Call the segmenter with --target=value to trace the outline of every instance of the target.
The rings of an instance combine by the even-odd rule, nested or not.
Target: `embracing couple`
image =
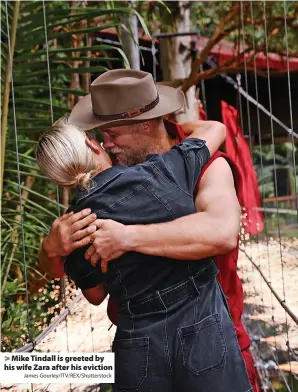
[[[39,254],[40,263],[51,276],[60,277],[66,274],[72,278],[90,303],[98,306],[109,293],[108,315],[117,326],[113,347],[115,354],[115,378],[114,391],[167,392],[257,392],[255,369],[249,348],[250,340],[242,325],[243,295],[241,282],[237,275],[238,237],[240,222],[240,210],[230,166],[218,149],[225,139],[225,126],[215,121],[199,121],[180,125],[167,121],[163,117],[180,109],[184,104],[183,92],[166,86],[156,86],[150,73],[132,70],[114,70],[102,74],[91,84],[90,94],[79,101],[68,119],[60,119],[39,140],[36,155],[39,166],[51,180],[61,186],[77,188],[68,213],[54,221],[49,234],[44,239]],[[103,148],[98,135],[92,129],[103,131]]]

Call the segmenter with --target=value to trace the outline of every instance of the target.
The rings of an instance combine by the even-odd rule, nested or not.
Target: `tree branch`
[[[191,72],[189,76],[183,83],[181,88],[183,92],[186,92],[191,86],[195,84],[197,78],[197,74],[201,66],[204,62],[213,47],[218,43],[227,35],[239,27],[239,22],[236,18],[238,14],[239,17],[239,3],[234,3],[229,13],[221,20],[214,33],[193,63]],[[249,3],[244,3],[244,10],[248,9]],[[235,19],[238,21],[236,23]]]
[[[230,11],[220,22],[211,38],[210,38],[193,63],[190,75],[182,83],[181,88],[184,93],[192,86],[196,84],[203,79],[208,79],[215,76],[220,73],[225,72],[239,72],[239,70],[243,70],[243,64],[240,64],[245,60],[240,61],[241,57],[246,53],[251,51],[251,47],[245,48],[241,54],[238,54],[237,58],[232,59],[225,63],[199,74],[200,66],[203,64],[213,47],[221,41],[226,36],[237,29],[241,28],[239,11],[240,9],[238,1],[232,7]],[[268,38],[276,34],[276,28],[280,29],[284,20],[284,15],[274,15],[276,16],[271,16],[266,19],[270,24],[271,29],[268,29]],[[249,17],[245,17],[245,24],[251,23],[249,24],[259,25],[264,23],[264,18],[253,20]],[[296,19],[296,15],[298,11],[298,6],[295,10],[295,16],[287,16],[287,21],[290,22],[295,23]],[[244,2],[243,6],[244,16],[249,7],[248,2]],[[254,53],[251,53],[251,56],[247,59],[245,59],[247,65],[250,63],[253,57]],[[284,72],[282,71],[272,71],[270,75],[278,75]],[[264,75],[264,71],[258,69],[256,73],[262,76]],[[178,81],[174,81],[173,86],[177,87]],[[247,66],[247,70],[254,70],[254,68]],[[170,86],[169,82],[165,82]],[[276,24],[273,22],[279,22]]]
[[[264,19],[263,18],[257,19],[253,19],[249,17],[246,17],[245,19],[245,23],[248,24],[250,24],[259,25],[264,23]],[[276,21],[279,21],[284,22],[285,17],[283,16],[285,15],[278,15],[276,16],[272,16],[265,19],[270,22]],[[295,16],[286,16],[287,22],[295,22],[297,19],[297,14],[296,16],[297,11],[296,10]]]
[[[240,72],[244,70],[244,64],[235,64],[228,66],[217,66],[210,69],[206,71],[199,73],[196,78],[196,85],[202,80],[206,80],[211,79],[221,74],[226,73],[235,73]],[[177,79],[172,81],[164,81],[156,83],[158,85],[164,85],[169,86],[174,88],[178,88],[183,85],[183,83],[188,79]],[[275,77],[282,75],[288,72],[286,68],[282,70],[270,70],[270,76]],[[257,75],[263,77],[267,77],[268,75],[266,70],[257,69],[256,72]],[[247,64],[246,69],[248,71],[255,72],[254,66],[248,66]],[[294,70],[293,72],[298,72],[298,70]]]

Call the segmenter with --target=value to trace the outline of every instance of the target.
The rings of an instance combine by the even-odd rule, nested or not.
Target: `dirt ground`
[[[245,314],[246,320],[250,320],[249,327],[260,324],[257,328],[251,328],[257,335],[266,334],[261,339],[265,340],[276,347],[287,351],[287,340],[292,349],[298,350],[298,326],[286,312],[271,292],[268,286],[262,278],[259,272],[252,264],[243,252],[240,252],[240,257],[238,262],[239,274],[244,284],[245,302]],[[255,264],[259,266],[261,270],[276,292],[298,319],[298,239],[286,239],[280,244],[272,239],[269,243],[249,244],[241,248],[245,250],[246,254],[254,260]]]
[[[272,294],[264,281],[244,253],[240,252],[239,263],[239,274],[244,284],[245,302],[245,311],[244,320],[254,341],[265,342],[276,352],[284,352],[288,351],[287,341],[294,353],[298,354],[298,327],[290,317],[286,315],[284,310]],[[62,322],[38,347],[38,352],[105,352],[110,351],[115,331],[114,325],[109,331],[111,324],[106,315],[107,301],[97,307],[91,305],[83,298],[68,317],[66,322]],[[294,313],[298,314],[298,239],[283,240],[281,247],[278,242],[271,239],[267,248],[267,242],[246,244],[245,249],[246,253],[259,265],[262,271],[277,292]],[[66,391],[81,392],[101,391],[105,389],[97,384],[29,384],[7,385],[1,384],[1,391],[18,392],[32,391],[41,392],[62,392]],[[280,356],[283,369],[288,370],[290,364]],[[297,363],[293,360],[292,371],[297,368]]]
[[[245,303],[244,322],[252,340],[252,349],[255,356],[257,365],[265,384],[270,391],[273,382],[275,391],[286,391],[285,385],[287,381],[293,392],[298,391],[298,324],[288,315],[272,293],[268,286],[262,278],[259,272],[252,264],[246,254],[257,264],[266,278],[271,284],[276,293],[298,319],[298,238],[284,239],[280,242],[272,239],[267,242],[256,244],[246,244],[245,249],[246,255],[240,251],[238,264],[240,277],[244,283]]]

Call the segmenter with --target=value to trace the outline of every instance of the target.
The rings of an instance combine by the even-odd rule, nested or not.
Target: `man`
[[[233,251],[237,245],[239,228],[239,205],[235,191],[233,175],[228,162],[218,153],[208,166],[199,180],[195,202],[198,213],[186,216],[170,222],[145,226],[125,227],[116,222],[106,221],[95,222],[96,216],[86,210],[76,214],[67,214],[54,222],[48,236],[44,239],[40,254],[40,263],[49,274],[56,277],[64,276],[63,261],[62,257],[89,243],[92,235],[93,243],[84,256],[94,264],[100,257],[105,261],[118,257],[126,251],[133,250],[143,253],[168,257],[182,260],[199,259],[226,254]],[[115,163],[133,165],[144,161],[145,157],[151,153],[163,153],[185,137],[177,124],[160,121],[148,121],[150,111],[155,110],[157,119],[167,113],[158,111],[160,101],[164,102],[163,110],[168,105],[170,113],[174,103],[180,104],[181,96],[177,91],[165,86],[157,86],[155,90],[152,83],[149,89],[139,88],[138,94],[131,94],[134,84],[151,75],[139,71],[123,70],[123,79],[128,80],[126,93],[130,98],[130,107],[126,106],[126,97],[116,95],[111,86],[107,87],[104,83],[91,85],[91,94],[81,100],[72,111],[70,121],[86,130],[98,127],[104,131],[104,146],[112,157]],[[238,339],[252,384],[257,392],[253,361],[249,351],[250,341],[241,323],[241,316],[243,309],[243,297],[242,286],[236,272],[237,250],[227,260],[217,257],[217,264],[220,269],[220,282],[228,298],[230,311],[235,325]],[[113,98],[113,112],[106,109]],[[119,126],[119,120],[125,118],[126,124]],[[185,124],[184,128],[189,128],[189,124]],[[146,102],[141,107],[139,102]],[[100,230],[96,231],[98,222]],[[117,82],[113,87],[117,90]],[[109,75],[116,71],[109,71]]]

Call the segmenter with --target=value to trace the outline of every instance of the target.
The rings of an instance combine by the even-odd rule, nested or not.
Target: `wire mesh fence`
[[[264,230],[254,237],[241,231],[241,249],[238,267],[243,282],[245,295],[244,321],[250,333],[255,361],[263,391],[298,392],[298,328],[297,324],[298,306],[297,296],[298,278],[298,221],[296,152],[298,131],[294,129],[290,70],[287,62],[288,99],[290,126],[286,125],[276,117],[272,108],[270,70],[267,60],[268,104],[266,108],[259,103],[256,63],[253,57],[254,71],[247,71],[245,59],[243,78],[223,75],[227,83],[233,84],[240,100],[239,112],[242,131],[248,136],[248,142],[259,178],[261,195],[261,206],[257,208],[264,214]],[[19,138],[17,122],[17,106],[15,102],[13,55],[8,48],[11,77],[11,96],[13,132],[15,144],[12,153],[17,163],[16,168],[17,186],[10,190],[19,198],[18,229],[13,238],[2,237],[2,251],[5,256],[6,240],[10,245],[18,241],[22,245],[12,251],[14,257],[18,251],[23,273],[23,294],[16,294],[17,300],[13,305],[15,317],[22,317],[23,334],[4,334],[2,341],[2,350],[49,352],[67,351],[72,352],[95,352],[111,350],[115,327],[111,329],[106,314],[106,301],[98,309],[88,305],[68,280],[46,282],[41,272],[36,279],[38,290],[30,291],[27,274],[29,267],[28,258],[36,257],[37,249],[32,249],[31,255],[27,228],[28,201],[25,193],[30,184],[23,182],[21,178],[22,171],[31,157],[23,154],[24,140]],[[49,49],[46,7],[43,1],[43,19],[45,47],[45,62],[49,95],[51,119],[53,121],[53,104]],[[279,147],[275,140],[275,126],[283,128],[287,135],[288,150],[287,164],[282,167],[288,171],[280,172],[281,165],[277,158]],[[271,137],[270,148],[272,155],[270,162],[265,161],[268,145],[262,145],[261,126],[259,115],[260,110],[269,116]],[[256,107],[259,138],[259,146],[253,139],[251,129],[250,112],[252,107]],[[36,209],[30,218],[47,231],[48,227],[43,225],[43,211]],[[59,199],[59,190],[52,190],[51,200],[55,202],[56,214],[60,216],[62,206]],[[10,41],[10,6],[5,2],[8,41]],[[47,385],[41,388],[31,385],[30,390],[62,390],[60,386]],[[3,219],[8,219],[15,206],[9,206],[3,215]],[[286,2],[284,1],[285,42],[287,42]],[[280,193],[286,189],[282,184],[284,177],[288,177],[286,195]],[[240,40],[244,38],[244,20],[242,16]],[[243,112],[245,107],[247,129],[243,129]],[[268,43],[265,39],[264,51],[268,60]],[[5,327],[14,321],[7,319],[1,324]],[[4,390],[20,390],[10,386],[3,386]],[[63,386],[63,390],[74,390],[72,386]],[[253,13],[251,13],[251,25],[254,29]],[[152,52],[155,59],[157,49],[153,47]],[[248,73],[254,82],[249,84]],[[9,287],[12,292],[14,287],[12,282]],[[100,388],[96,385],[89,390]],[[289,57],[287,45],[286,59]],[[31,307],[39,301],[39,306]],[[266,14],[266,1],[263,5]],[[4,270],[2,278],[7,276]],[[207,64],[214,60],[209,58]],[[264,17],[265,31],[267,27]]]

